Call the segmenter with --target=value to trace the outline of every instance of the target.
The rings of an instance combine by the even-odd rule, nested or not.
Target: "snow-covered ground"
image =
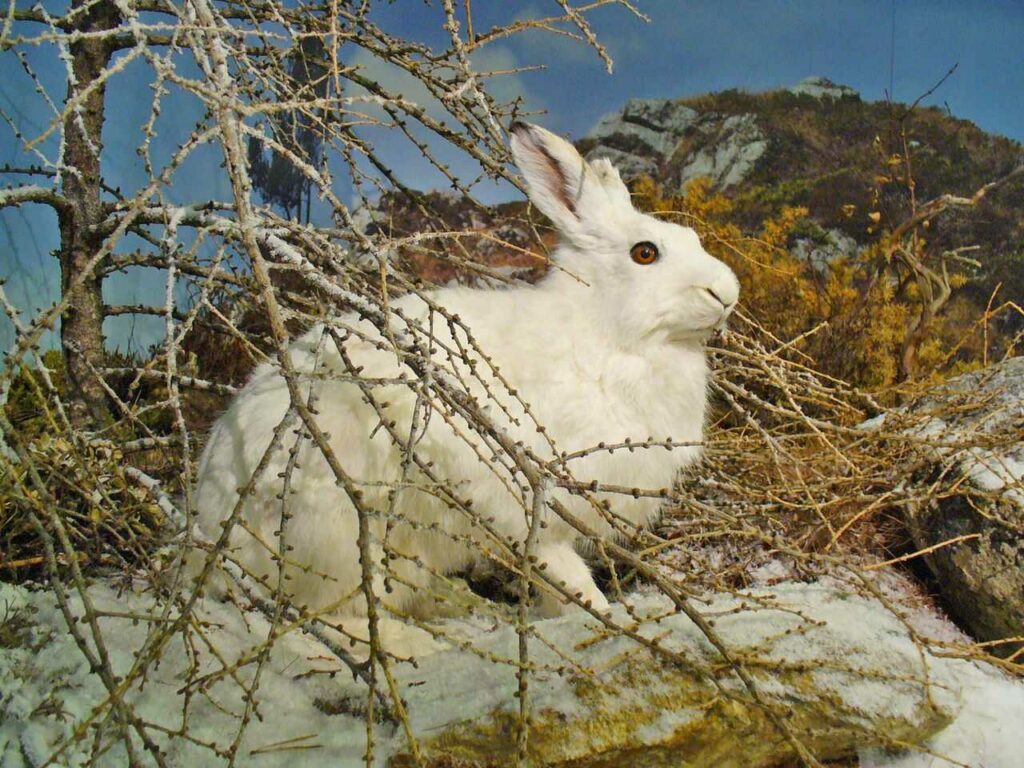
[[[957,715],[953,723],[924,744],[922,750],[895,755],[878,750],[865,750],[861,755],[860,768],[946,768],[950,766],[968,766],[972,768],[1020,768],[1024,763],[1024,751],[1021,746],[1021,729],[1024,725],[1024,682],[1012,680],[992,669],[965,662],[945,662],[943,672],[952,684]]]
[[[1024,763],[1018,744],[1024,716],[1024,683],[985,665],[918,651],[902,622],[878,604],[847,592],[835,584],[804,584],[787,582],[757,592],[778,607],[736,612],[737,597],[725,596],[711,603],[719,631],[733,643],[776,637],[771,657],[814,664],[844,651],[843,639],[849,635],[854,651],[838,661],[855,666],[876,651],[886,674],[917,680],[926,668],[935,702],[956,719],[918,751],[892,755],[869,749],[861,754],[862,768],[935,768],[958,765],[973,768],[1020,768]],[[0,584],[0,619],[7,618],[0,633],[0,767],[40,766],[53,758],[57,745],[68,744],[52,764],[81,765],[93,749],[106,750],[97,765],[128,764],[115,727],[96,730],[89,725],[108,693],[69,635],[52,593]],[[292,631],[278,639],[260,681],[258,707],[238,743],[240,766],[361,766],[365,747],[364,696],[346,671],[328,675],[340,667],[315,639]],[[252,681],[252,664],[208,680],[208,686],[184,688],[187,682],[225,667],[198,638],[190,646],[177,637],[162,651],[162,660],[126,698],[141,718],[173,732],[181,729],[186,711],[188,738],[170,738],[150,728],[151,736],[166,748],[170,766],[200,766],[221,764],[205,743],[226,749],[234,742],[245,707],[239,683]],[[454,652],[422,659],[418,671],[405,666],[397,673],[416,733],[423,733],[513,704],[514,668],[464,653],[466,668],[460,672]],[[238,659],[267,637],[268,621],[225,604],[207,602],[201,616],[222,660]],[[858,684],[828,682],[833,670],[821,669],[821,677],[855,710],[905,710],[920,698],[870,679]],[[109,616],[101,621],[111,666],[121,675],[130,668],[147,635],[147,624]],[[509,627],[491,630],[485,622],[464,622],[449,628],[500,656],[515,656],[516,635]],[[103,583],[92,586],[90,596],[99,610],[152,613],[152,601],[145,595],[118,592]],[[938,640],[958,640],[958,630],[920,606],[908,609],[905,620],[918,631]],[[579,648],[580,616],[545,622],[545,638],[568,654]],[[680,615],[643,628],[652,636],[672,631],[671,642],[700,646],[699,633]],[[534,701],[557,709],[570,686],[553,674],[532,688]],[[381,765],[404,742],[401,729],[382,724],[375,729],[376,751]],[[643,593],[635,598],[637,610],[647,613],[665,608],[664,598]],[[829,625],[827,632],[784,632],[803,620],[798,613]],[[555,653],[537,644],[537,663]],[[198,651],[199,674],[185,674]],[[435,683],[449,693],[439,708]],[[882,588],[895,595],[901,586],[883,581]],[[609,641],[607,655],[623,653]]]

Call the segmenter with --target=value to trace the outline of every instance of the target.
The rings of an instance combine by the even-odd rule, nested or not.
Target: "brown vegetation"
[[[327,621],[289,605],[285,591],[235,567],[224,540],[208,544],[207,576],[216,560],[230,576],[236,606],[266,618],[266,642],[248,657],[226,660],[217,655],[216,632],[194,613],[204,585],[183,576],[182,557],[193,544],[191,482],[205,427],[257,361],[275,365],[290,387],[290,417],[301,420],[301,433],[331,462],[333,455],[288,356],[289,341],[300,329],[347,312],[375,325],[414,374],[404,382],[428,403],[448,406],[494,449],[494,471],[507,473],[542,510],[578,525],[561,505],[545,501],[546,482],[591,499],[601,480],[579,482],[562,466],[525,454],[460,380],[422,376],[432,332],[408,323],[415,344],[393,338],[391,296],[456,276],[477,282],[537,277],[549,242],[515,204],[491,214],[402,188],[357,130],[368,123],[416,137],[409,124],[477,160],[485,174],[506,175],[503,126],[516,116],[520,105],[495,103],[468,59],[470,51],[526,28],[556,29],[604,51],[589,28],[584,8],[556,0],[554,17],[474,32],[470,7],[444,0],[439,11],[447,39],[438,50],[394,38],[359,15],[358,4],[301,5],[191,1],[187,18],[168,5],[146,4],[147,18],[120,16],[127,4],[74,2],[67,15],[53,20],[36,7],[13,13],[17,32],[4,46],[78,45],[83,24],[95,34],[69,54],[93,65],[79,80],[93,133],[102,123],[102,96],[113,49],[136,52],[168,87],[181,87],[202,104],[205,115],[176,156],[141,189],[104,198],[90,158],[80,158],[88,190],[66,184],[59,195],[28,184],[0,193],[0,205],[34,203],[71,211],[60,257],[67,273],[63,301],[23,322],[0,291],[3,308],[17,328],[17,343],[1,376],[0,453],[0,579],[44,582],[56,595],[74,641],[108,696],[79,733],[98,723],[90,760],[101,765],[112,743],[122,745],[135,763],[166,764],[157,739],[191,739],[186,721],[177,732],[136,712],[124,691],[140,684],[172,639],[221,663],[212,676],[237,682],[242,711],[227,742],[201,746],[230,766],[244,759],[238,747],[252,718],[261,717],[259,681],[272,644],[291,631],[319,637],[336,670],[348,669],[366,684],[367,764],[373,764],[373,730],[383,718],[404,729],[414,763],[420,754],[391,671],[402,660],[383,647],[374,627],[380,602],[369,545],[369,516],[356,485],[334,458],[330,467],[360,516],[361,591],[372,610],[362,663],[327,631]],[[870,191],[836,188],[844,160],[836,156],[826,169],[808,165],[798,207],[782,202],[768,168],[745,194],[730,200],[697,183],[679,197],[643,181],[635,189],[640,205],[696,227],[709,250],[733,265],[743,282],[744,304],[732,329],[712,344],[717,412],[708,443],[708,462],[676,489],[600,488],[606,493],[664,496],[670,511],[661,531],[636,530],[627,542],[607,542],[585,529],[616,598],[633,579],[649,581],[698,627],[728,674],[804,765],[819,765],[782,710],[763,701],[746,665],[773,661],[735,657],[702,611],[701,594],[745,586],[751,562],[784,561],[794,577],[829,575],[861,594],[878,595],[872,572],[914,557],[900,536],[899,510],[934,498],[935,488],[900,482],[934,465],[935,456],[909,431],[915,419],[888,407],[895,398],[914,395],[926,379],[1014,353],[1016,338],[992,328],[996,302],[981,316],[953,297],[922,323],[930,299],[911,276],[924,251],[922,210],[889,195],[890,181],[871,182]],[[160,271],[168,286],[165,306],[118,309],[159,315],[168,336],[142,360],[107,355],[96,340],[101,278],[129,263]],[[522,601],[513,623],[520,640],[515,659],[518,706],[513,718],[518,763],[528,759],[534,626],[527,612],[532,582],[587,610],[610,635],[630,635],[631,627],[592,610],[532,566],[530,545],[497,541],[487,557],[510,570]],[[384,195],[385,218],[361,228],[322,172],[259,120],[291,102],[332,152],[361,158],[374,174],[350,167],[364,203]],[[873,244],[860,256],[817,270],[794,258],[788,248],[812,211],[830,201],[879,215]],[[88,581],[95,576],[146,584],[157,602],[151,613],[130,616],[147,627],[147,642],[124,680],[112,668]],[[254,196],[245,136],[285,157],[330,205],[331,226],[312,226],[281,216]],[[203,141],[217,144],[231,182],[231,198],[181,208],[152,194]],[[347,40],[417,79],[441,106],[445,121],[336,59],[338,28]],[[346,89],[312,93],[297,86],[277,37],[282,26],[294,35],[323,39],[322,73]],[[452,512],[486,524],[458,487],[436,480],[416,445],[414,424],[404,436],[382,415],[381,427]],[[969,196],[1006,172],[996,146],[991,175],[962,179],[937,146],[931,159],[942,186],[917,189],[920,200],[937,200],[950,191]],[[55,127],[85,150],[73,87]],[[61,355],[38,349],[43,331],[74,313]],[[796,132],[808,103],[781,98],[768,106]],[[590,450],[671,450],[677,446],[641,435],[632,443],[593,446]],[[170,43],[166,28],[201,76],[151,52]],[[114,252],[116,241],[131,231],[152,247],[138,253]],[[350,366],[346,371],[372,404],[375,383]],[[916,379],[909,384],[904,356],[908,337],[916,350]],[[667,663],[687,662],[655,639],[646,643]],[[182,281],[192,289],[193,303],[177,307],[173,290]],[[870,143],[871,128],[846,124],[841,108],[834,119]],[[859,430],[866,417],[889,416],[884,429]],[[71,593],[82,603],[85,619],[74,617],[64,599]],[[982,657],[988,649],[965,644],[948,652]],[[205,684],[196,671],[182,686],[201,694]],[[420,148],[443,174],[450,171],[424,144]],[[496,375],[487,385],[517,398]],[[726,94],[723,103],[747,104],[744,94]],[[1019,674],[1020,658],[999,663]],[[836,225],[862,227],[841,213]],[[43,30],[21,38],[24,24]],[[905,268],[890,269],[899,250]],[[978,138],[964,128],[965,146]]]

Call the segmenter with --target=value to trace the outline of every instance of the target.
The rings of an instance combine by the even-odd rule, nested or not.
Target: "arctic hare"
[[[669,437],[678,442],[700,442],[705,422],[707,369],[703,342],[737,304],[739,287],[733,271],[704,251],[695,231],[637,212],[618,173],[608,160],[585,161],[570,143],[539,127],[518,122],[511,127],[511,152],[527,183],[530,201],[556,226],[562,240],[552,256],[555,266],[538,284],[486,290],[454,286],[434,290],[432,299],[468,327],[487,360],[476,357],[474,371],[488,386],[471,382],[470,393],[480,403],[501,402],[489,411],[507,435],[546,460],[580,451],[564,465],[576,479],[638,488],[670,488],[679,469],[697,459],[699,447],[585,452],[598,444]],[[394,379],[404,374],[415,384],[412,372],[369,322],[348,314],[339,321],[353,331],[336,335],[317,325],[290,346],[292,365],[305,377],[304,394],[315,388],[317,419],[339,463],[358,486],[370,519],[376,594],[396,612],[417,612],[430,570],[445,573],[465,568],[481,556],[476,542],[486,542],[485,529],[519,543],[527,537],[529,499],[520,476],[495,468],[493,448],[458,415],[426,414],[413,388]],[[240,506],[229,539],[229,556],[274,585],[277,577],[276,552],[285,496],[290,514],[286,522],[285,585],[292,602],[356,623],[367,614],[362,594],[357,512],[320,451],[307,437],[298,449],[296,466],[288,470],[290,449],[301,436],[291,428]],[[262,364],[213,429],[200,461],[196,493],[199,529],[216,541],[290,405],[287,383],[276,367]],[[609,605],[573,544],[579,533],[549,509],[534,551],[546,577],[598,611]],[[657,513],[657,499],[596,493],[588,500],[556,486],[549,493],[599,536],[614,536],[612,518],[643,526]],[[470,370],[444,350],[469,348],[420,297],[409,295],[390,302],[405,317],[434,328],[438,368]],[[414,448],[437,477],[453,485],[486,525],[474,525],[466,512],[450,508],[417,466],[404,465],[393,435],[408,435],[415,411],[422,429]],[[369,393],[394,425],[391,433],[350,375],[344,358],[374,384]],[[542,603],[549,614],[563,610],[564,602],[549,588]],[[492,363],[515,395],[493,382]],[[391,576],[386,591],[380,565],[387,559]],[[608,500],[613,518],[592,501]],[[289,477],[289,494],[282,494],[285,475]],[[527,402],[537,422],[523,413]]]

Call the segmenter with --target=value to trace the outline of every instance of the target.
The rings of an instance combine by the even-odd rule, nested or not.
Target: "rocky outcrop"
[[[767,149],[768,142],[752,114],[727,115],[716,113],[701,113],[677,101],[661,99],[633,99],[628,102],[622,111],[604,116],[581,143],[587,159],[609,158],[626,178],[647,175],[670,180],[671,184],[681,187],[697,177],[709,176],[715,186],[722,189],[738,184],[747,176]]]
[[[636,600],[639,633],[688,660],[682,665],[643,648],[627,637],[608,636],[582,613],[544,624],[540,632],[554,649],[574,649],[571,657],[580,670],[566,675],[541,672],[530,677],[534,714],[530,732],[531,756],[535,765],[610,766],[717,766],[721,768],[753,768],[783,764],[795,757],[791,747],[693,624],[661,598],[647,595]],[[896,625],[892,617],[877,613],[878,604],[818,586],[787,584],[772,593],[779,610],[743,612],[718,620],[715,626],[728,646],[751,663],[751,674],[764,702],[784,715],[794,735],[820,760],[847,757],[872,742],[921,738],[944,723],[949,712],[928,705],[925,691],[917,682],[897,683],[898,668],[916,678],[923,670],[911,644],[887,634]],[[432,735],[423,745],[427,754],[451,755],[460,766],[511,764],[515,749],[514,711],[502,694],[513,686],[514,668],[497,667],[482,656],[440,654],[421,661],[421,677],[448,676],[459,666],[462,696],[488,699],[475,705],[476,716],[458,720],[436,705],[458,690],[417,688],[414,696],[425,704],[419,711],[434,714],[419,725]],[[486,643],[487,656],[514,658],[516,638],[508,629]],[[560,666],[563,662],[556,651],[539,647],[535,664]],[[739,604],[734,598],[719,597],[710,611],[725,616]],[[796,608],[819,624],[813,628],[784,612]],[[827,660],[842,657],[840,666]]]
[[[668,99],[630,99],[621,111],[605,115],[583,140],[586,159],[608,158],[615,164],[624,178],[634,178],[642,175],[659,176],[682,137],[700,116],[695,110]]]
[[[860,98],[859,92],[848,86],[834,83],[827,78],[819,76],[811,76],[788,88],[787,91],[795,95],[807,95],[817,99],[825,99]]]
[[[758,690],[759,704],[695,625],[660,595],[633,595],[630,613],[616,604],[611,617],[644,642],[610,631],[584,612],[531,625],[529,691],[533,715],[529,733],[531,765],[649,766],[707,765],[750,768],[788,764],[794,753],[762,706],[770,706],[818,759],[849,757],[863,748],[920,742],[949,722],[959,706],[957,694],[971,675],[991,675],[969,662],[932,657],[913,642],[903,622],[881,604],[830,585],[789,583],[745,596],[721,595],[702,606],[725,645],[743,662]],[[436,628],[454,641],[452,649],[421,657],[417,667],[394,665],[393,674],[426,765],[490,766],[511,764],[517,737],[518,637],[513,624],[471,617],[440,622]],[[0,647],[0,765],[41,765],[63,744],[62,765],[86,761],[94,739],[74,739],[76,730],[109,695],[68,634],[53,594],[0,584],[0,601],[8,610]],[[211,749],[226,750],[236,737],[246,699],[240,682],[251,680],[256,651],[271,630],[261,614],[210,601],[198,617],[204,640],[170,641],[142,684],[128,684],[121,700],[144,722],[173,725],[174,730],[149,729],[168,766],[219,764]],[[366,745],[366,691],[317,641],[292,628],[282,628],[260,676],[255,713],[233,747],[248,765],[294,766],[298,749],[303,766],[363,765]],[[127,675],[146,639],[148,625],[130,616],[159,616],[151,597],[98,584],[88,590],[114,674]],[[373,765],[398,767],[412,764],[404,726],[377,711]],[[113,718],[99,719],[96,737],[103,740],[107,764],[128,764]],[[72,595],[69,609],[81,615],[81,599]]]
[[[717,113],[701,114],[681,103],[660,98],[650,99],[633,98],[622,112],[605,115],[581,143],[587,159],[608,158],[627,179],[643,175],[669,180],[680,188],[699,176],[709,176],[716,187],[723,189],[738,183],[749,174],[768,148],[768,141],[753,115],[721,115]]]
[[[847,259],[856,255],[861,248],[855,239],[838,229],[822,230],[816,237],[797,238],[791,249],[791,254],[816,270],[822,271],[826,270],[835,262],[841,259]]]
[[[668,99],[630,99],[621,111],[604,116],[587,137],[600,140],[615,137],[632,139],[646,148],[661,155],[668,155],[673,151],[680,137],[697,121],[699,114],[695,110]]]
[[[739,183],[746,178],[767,149],[768,141],[758,125],[755,117],[749,113],[722,118],[713,115],[702,121],[698,128],[698,137],[691,152],[691,158],[683,165],[678,181],[681,186],[698,177],[708,176],[717,188],[724,189]]]
[[[935,414],[915,431],[935,444],[936,462],[930,476],[918,479],[938,487],[930,502],[910,508],[906,519],[915,543],[921,549],[938,547],[924,557],[951,614],[979,640],[992,641],[1024,637],[1024,432],[1024,358],[1019,357],[955,378],[912,408],[911,413],[918,416]],[[994,651],[1009,655],[1024,645],[1019,642],[993,646]]]
[[[745,180],[768,150],[770,141],[754,114],[742,112],[699,111],[681,100],[657,99],[630,99],[622,110],[604,116],[580,143],[587,159],[606,157],[613,161],[626,179],[646,175],[681,188],[697,177],[709,177],[716,189],[727,189]],[[855,90],[820,77],[810,77],[786,90],[791,94],[809,96],[818,99],[860,98]]]

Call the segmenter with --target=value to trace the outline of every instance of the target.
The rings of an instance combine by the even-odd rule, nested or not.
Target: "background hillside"
[[[610,157],[629,177],[650,176],[668,192],[678,192],[697,177],[709,177],[712,189],[732,201],[732,218],[748,234],[789,205],[807,208],[807,220],[795,230],[788,245],[819,264],[840,255],[851,257],[909,218],[914,195],[918,204],[949,194],[969,197],[986,184],[1005,177],[1022,163],[1024,151],[1018,142],[988,133],[940,109],[861,99],[856,91],[821,78],[810,78],[788,89],[757,93],[732,90],[684,99],[629,100],[621,111],[607,115],[578,145],[590,157]],[[1024,177],[1016,176],[990,192],[972,209],[948,211],[927,223],[927,245],[934,254],[975,246],[970,256],[978,265],[959,263],[965,281],[957,291],[982,311],[999,283],[1001,299],[1024,297]],[[1006,332],[1021,330],[1021,314],[1006,313],[1002,319]]]
[[[773,336],[789,341],[826,373],[879,392],[916,380],[930,381],[1016,354],[1024,324],[1024,150],[1017,141],[987,133],[939,108],[863,100],[855,90],[820,78],[809,78],[788,89],[757,93],[734,90],[681,99],[633,99],[600,120],[576,145],[590,159],[611,158],[633,188],[637,205],[696,228],[712,253],[730,263],[742,279],[744,310]],[[385,195],[371,215],[371,230],[383,227],[398,235],[457,230],[481,232],[458,243],[419,241],[405,252],[413,272],[430,282],[516,276],[534,279],[544,273],[543,251],[555,242],[519,202],[487,209],[448,192]]]
[[[632,186],[638,206],[695,226],[712,252],[729,263],[742,278],[744,310],[774,336],[786,340],[808,335],[793,346],[830,375],[879,392],[915,379],[930,381],[1017,353],[1024,320],[1024,174],[1012,175],[1024,161],[1024,150],[1018,142],[990,134],[939,109],[862,100],[854,89],[811,77],[788,89],[757,93],[732,90],[683,99],[634,99],[603,118],[576,144],[588,158],[609,157]],[[408,239],[399,251],[407,270],[429,283],[540,278],[546,268],[546,252],[556,238],[522,201],[487,207],[453,192],[392,190],[360,215],[367,233]],[[251,364],[248,357],[226,350],[216,332],[211,343],[200,333],[190,343],[203,377],[241,384]],[[950,195],[968,199],[995,181],[974,204],[946,205],[908,225],[929,203]],[[444,233],[435,240],[422,236],[429,231]]]

